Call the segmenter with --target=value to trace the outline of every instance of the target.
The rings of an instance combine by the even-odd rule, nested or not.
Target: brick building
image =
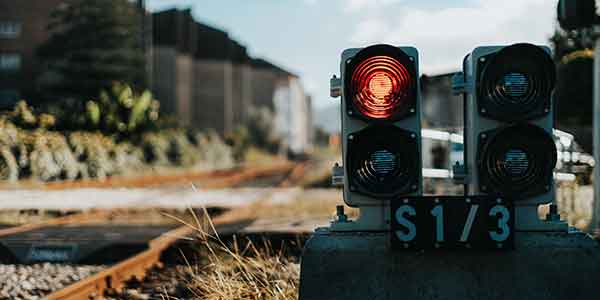
[[[39,45],[48,39],[49,35],[46,29],[49,19],[49,13],[64,0],[46,0],[42,1],[30,0],[0,0],[0,109],[10,108],[19,98],[29,98],[34,96],[36,90],[35,81],[39,68],[39,61],[36,56],[36,50]]]

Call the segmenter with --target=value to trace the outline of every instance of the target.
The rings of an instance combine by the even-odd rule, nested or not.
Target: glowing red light
[[[352,98],[356,108],[365,116],[377,119],[385,119],[391,117],[405,108],[410,96],[409,93],[412,86],[412,78],[407,68],[400,61],[388,56],[375,56],[362,61],[355,69],[352,75],[351,82],[351,88]]]

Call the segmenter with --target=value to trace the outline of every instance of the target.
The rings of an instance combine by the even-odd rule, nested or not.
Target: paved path
[[[302,191],[297,188],[248,188],[196,191],[191,188],[187,189],[80,189],[57,191],[27,190],[10,190],[0,191],[0,210],[9,209],[49,209],[82,210],[94,208],[140,208],[147,207],[180,208],[210,206],[222,206],[227,207],[236,206],[268,198],[276,202],[284,202],[294,197]]]

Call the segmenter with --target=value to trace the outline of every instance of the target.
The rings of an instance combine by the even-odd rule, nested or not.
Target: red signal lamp
[[[350,64],[349,91],[353,109],[361,116],[368,119],[383,120],[396,119],[414,107],[415,99],[416,75],[414,71],[414,63],[398,48],[386,45],[376,45],[362,50]]]

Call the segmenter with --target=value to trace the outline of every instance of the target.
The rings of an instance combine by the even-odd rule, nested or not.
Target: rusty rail
[[[296,166],[295,164],[291,163],[285,163],[266,167],[259,167],[241,171],[237,173],[214,181],[208,182],[200,186],[200,188],[209,189],[213,189],[229,187],[233,187],[240,184],[257,178],[274,176],[279,174],[292,172]]]
[[[294,166],[289,175],[283,182],[279,184],[279,187],[287,187],[291,186],[299,181],[300,181],[307,171],[309,167],[311,162],[309,161],[305,161],[307,162],[298,163],[298,164]]]
[[[99,210],[97,211],[92,211],[79,213],[62,217],[51,219],[43,222],[26,224],[18,226],[11,227],[3,229],[0,229],[0,237],[5,236],[21,233],[45,227],[53,226],[57,226],[70,224],[77,223],[82,223],[93,220],[104,219],[111,215],[113,212],[106,210]]]
[[[211,189],[231,187],[256,178],[272,176],[282,173],[291,172],[290,178],[299,166],[289,162],[285,162],[277,164],[237,170],[216,171],[205,173],[192,174],[177,176],[159,176],[153,180],[161,183],[193,181],[194,180],[214,178],[214,180],[207,182],[198,188],[205,189]],[[3,229],[0,229],[0,237],[21,233],[46,227],[82,223],[88,221],[105,219],[114,213],[119,211],[119,208],[110,209],[94,210],[78,213],[41,222],[20,225]],[[50,183],[47,187],[49,189],[57,189],[91,187],[107,187],[111,186],[111,179],[107,182],[94,182],[82,181]],[[143,184],[147,178],[133,178],[128,181],[120,182],[124,186]]]
[[[121,291],[124,286],[125,282],[133,278],[140,280],[144,278],[147,270],[156,265],[160,265],[160,257],[162,252],[169,247],[182,238],[187,238],[199,230],[192,225],[185,225],[168,232],[155,239],[150,241],[148,249],[111,267],[49,295],[44,299],[53,300],[80,300],[103,299],[105,291],[111,290]],[[234,210],[215,218],[212,222],[215,227],[241,222],[244,220],[238,212]]]
[[[295,165],[290,162],[285,161],[266,166],[253,166],[241,167],[224,170],[219,170],[204,172],[192,172],[176,174],[162,175],[156,174],[133,177],[113,176],[101,181],[97,180],[81,180],[71,181],[51,182],[41,185],[42,188],[48,190],[60,190],[78,188],[109,188],[113,187],[128,188],[144,187],[168,184],[184,182],[189,182],[205,180],[209,180],[216,178],[223,180],[231,180],[231,181],[252,179],[252,176],[267,176],[273,173],[282,172],[282,170],[291,170]]]

